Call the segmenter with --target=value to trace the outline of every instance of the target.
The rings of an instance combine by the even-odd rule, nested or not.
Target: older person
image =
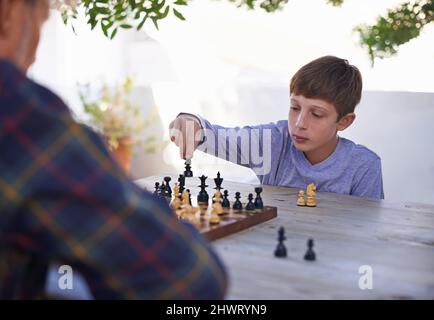
[[[84,277],[94,297],[114,299],[135,298],[169,299],[173,298],[192,299],[218,299],[224,297],[227,281],[223,266],[208,244],[194,228],[179,222],[165,203],[142,191],[129,180],[111,157],[100,138],[87,128],[74,122],[67,107],[56,95],[26,77],[26,71],[34,61],[41,28],[49,13],[49,0],[0,0],[0,253],[0,298],[43,298],[48,266],[53,263],[66,264]]]

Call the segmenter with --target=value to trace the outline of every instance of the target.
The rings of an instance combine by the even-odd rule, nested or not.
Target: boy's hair
[[[347,60],[332,56],[325,56],[310,62],[299,69],[291,79],[290,88],[290,94],[302,95],[307,98],[322,99],[334,105],[338,114],[338,120],[347,114],[353,112],[357,104],[360,102],[362,89],[362,77],[360,72],[357,67],[349,64]]]

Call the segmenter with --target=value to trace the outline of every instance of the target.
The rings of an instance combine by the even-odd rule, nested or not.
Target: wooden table
[[[269,221],[225,238],[214,241],[213,245],[227,267],[230,280],[228,299],[434,299],[434,205],[407,203],[396,203],[318,192],[316,208],[298,207],[296,203],[298,190],[291,188],[264,186],[263,198],[264,204],[278,207],[278,217]],[[277,244],[277,231],[280,226],[285,227],[287,240],[285,242],[288,252],[288,258],[274,258],[274,251]],[[254,189],[254,185],[242,184],[225,180],[222,186],[229,190],[231,202],[235,192],[239,190],[244,197]],[[359,267],[367,265],[372,268],[372,289],[359,289],[359,279],[367,275],[365,270],[359,274]],[[309,262],[303,259],[308,238],[314,238],[317,261]],[[162,182],[161,176],[138,180],[137,184],[152,191],[156,181]],[[186,184],[195,196],[200,189],[196,187],[200,182],[198,178],[188,178]],[[212,179],[207,193],[211,194]]]

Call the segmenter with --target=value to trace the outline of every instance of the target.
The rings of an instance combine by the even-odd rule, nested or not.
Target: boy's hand
[[[179,147],[180,157],[183,159],[190,159],[193,157],[193,153],[196,149],[200,142],[201,138],[201,126],[200,122],[195,116],[189,115],[183,114],[185,115],[180,115],[174,120],[170,123],[169,128],[170,137],[171,141],[175,143]]]

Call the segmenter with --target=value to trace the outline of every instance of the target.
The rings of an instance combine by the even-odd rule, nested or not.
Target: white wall
[[[410,201],[434,204],[434,93],[386,92],[365,92],[361,104],[357,110],[357,120],[354,125],[344,132],[344,136],[354,140],[376,151],[382,160],[385,195],[387,199],[398,201]]]

